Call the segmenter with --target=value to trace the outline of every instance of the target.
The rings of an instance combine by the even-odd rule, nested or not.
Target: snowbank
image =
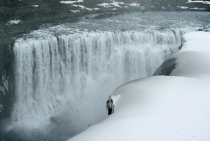
[[[207,132],[210,131],[210,89],[209,85],[210,77],[210,33],[204,32],[193,32],[184,35],[185,43],[181,51],[170,58],[175,58],[175,67],[172,71],[171,76],[152,76],[148,78],[133,81],[123,85],[114,90],[113,94],[120,96],[121,98],[113,114],[100,123],[91,127],[82,133],[68,140],[69,141],[149,141],[204,141],[210,139],[210,134]]]
[[[180,53],[174,55],[173,57],[176,58],[176,67],[172,72],[170,75],[177,76],[193,77],[194,78],[208,79],[210,80],[210,38],[210,32],[192,32],[184,35],[184,40],[186,41],[181,50]]]

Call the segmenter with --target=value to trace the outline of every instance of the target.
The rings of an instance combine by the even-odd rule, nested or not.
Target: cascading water
[[[134,30],[97,30],[90,28],[87,30],[84,29],[76,31],[74,29],[61,25],[58,32],[57,27],[53,27],[49,30],[46,29],[33,32],[16,40],[13,49],[14,53],[15,87],[15,99],[14,108],[9,125],[5,128],[6,132],[13,131],[20,138],[28,140],[44,140],[63,141],[87,128],[92,125],[102,120],[107,116],[107,112],[105,108],[105,103],[110,93],[118,86],[131,80],[150,76],[160,65],[163,61],[173,54],[177,52],[181,42],[181,37],[184,33],[194,29],[184,28],[157,28]]]
[[[15,62],[15,73],[16,101],[12,115],[12,121],[16,124],[20,124],[23,129],[25,125],[27,128],[36,129],[47,127],[52,124],[62,124],[69,127],[68,133],[74,134],[101,120],[106,116],[105,105],[106,99],[113,89],[122,84],[130,80],[150,76],[165,59],[177,51],[181,41],[181,35],[179,30],[165,30],[163,31],[116,31],[112,32],[108,31],[87,32],[77,33],[66,35],[52,36],[42,39],[29,38],[25,39],[22,38],[17,40],[14,46]]]

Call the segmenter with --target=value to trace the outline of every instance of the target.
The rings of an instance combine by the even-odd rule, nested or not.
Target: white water
[[[134,31],[87,31],[66,35],[61,35],[57,36],[51,35],[44,38],[21,38],[17,40],[14,46],[15,62],[15,73],[16,101],[14,106],[14,110],[12,114],[12,124],[11,128],[15,128],[29,130],[49,130],[44,133],[48,135],[56,129],[56,133],[59,134],[57,130],[61,130],[70,136],[80,132],[91,125],[100,121],[106,117],[107,113],[105,106],[106,99],[116,87],[130,80],[145,77],[151,75],[159,67],[161,63],[171,55],[178,51],[178,47],[181,43],[181,35],[184,31],[176,29],[172,30]]]

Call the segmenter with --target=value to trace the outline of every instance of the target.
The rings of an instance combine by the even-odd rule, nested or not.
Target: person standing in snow
[[[113,112],[114,114],[114,110],[113,99],[112,101],[111,96],[109,96],[109,98],[106,103],[106,108],[108,111],[108,115],[112,114]]]

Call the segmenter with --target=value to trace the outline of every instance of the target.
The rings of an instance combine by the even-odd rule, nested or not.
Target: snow
[[[122,7],[118,4],[125,4],[122,2],[118,2],[114,1],[111,3],[110,4],[116,7]]]
[[[82,5],[73,5],[71,6],[82,8],[80,9],[85,9],[90,11],[95,10],[101,10],[98,8],[92,8],[94,9],[86,7]],[[80,10],[69,10],[75,13],[80,12]]]
[[[116,93],[117,94],[113,94],[110,96],[113,101],[113,104],[116,108],[117,106],[117,105],[119,102],[121,98],[121,95],[120,95]]]
[[[80,5],[71,5],[75,7],[80,7],[81,9],[85,9],[90,11],[94,10],[93,9],[85,7],[86,6]]]
[[[97,5],[100,6],[107,8],[114,7],[122,7],[119,5],[124,5],[124,2],[111,1],[113,2],[111,3],[102,3]]]
[[[21,20],[11,20],[7,22],[9,23],[7,24],[17,24],[21,23]]]
[[[188,3],[197,3],[210,4],[210,2],[208,1],[196,1],[188,0],[187,4]]]
[[[131,3],[130,6],[136,7],[140,7],[140,4],[138,3]]]
[[[201,32],[191,32],[190,34],[186,34],[183,36],[185,41],[187,41],[182,48],[181,52],[182,51],[193,51],[200,52],[205,54],[209,54],[210,56],[210,51],[209,44],[210,36],[209,32],[199,31]]]
[[[102,3],[97,5],[100,6],[107,8],[111,7],[113,7],[109,5],[111,4],[106,3]]]
[[[36,8],[40,6],[38,5],[33,5],[32,7]]]
[[[78,0],[76,1],[60,1],[60,3],[65,4],[70,4],[83,2],[83,0]]]
[[[180,52],[172,56],[176,61],[177,65],[170,76],[153,76],[143,79],[135,80],[121,86],[114,90],[111,96],[114,102],[118,102],[117,106],[115,106],[115,112],[100,123],[96,124],[80,134],[68,140],[69,141],[116,141],[193,141],[207,141],[210,137],[209,130],[210,132],[210,120],[209,122],[210,114],[210,89],[209,85],[210,79],[210,32],[197,31],[197,32],[188,33],[183,36],[185,42]]]
[[[86,10],[92,11],[93,9],[85,7]]]
[[[100,6],[107,8],[114,7],[122,8],[120,7],[124,6],[124,8],[127,8],[129,6],[136,7],[140,7],[140,3],[132,3],[130,4],[122,2],[113,1],[110,3],[102,3],[97,5]]]
[[[178,58],[177,60],[178,64],[176,67],[176,68],[172,73],[171,75],[178,75],[190,77],[208,79],[206,78],[210,78],[209,76],[210,68],[209,66],[210,62],[210,41],[209,43],[210,37],[210,32],[206,32],[200,31],[202,32],[193,32],[186,34],[183,36],[185,41],[188,41],[183,45],[182,49],[179,54],[174,55],[173,57]]]
[[[80,12],[80,10],[70,10],[71,12],[76,13]]]
[[[80,7],[81,9],[85,9],[85,6],[81,5],[71,5],[75,7]]]
[[[188,7],[184,6],[176,6],[179,8],[184,9],[188,9]]]
[[[190,8],[190,9],[195,10],[205,10],[205,8],[201,8],[195,7],[194,8]]]
[[[0,103],[0,113],[3,107],[2,103],[1,105]]]

